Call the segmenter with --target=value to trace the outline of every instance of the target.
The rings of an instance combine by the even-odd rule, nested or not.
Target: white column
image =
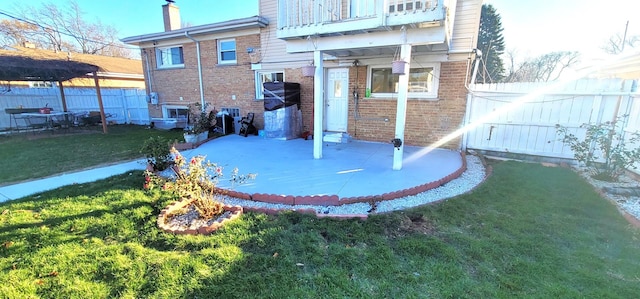
[[[314,53],[314,64],[316,68],[315,70],[314,83],[314,111],[313,128],[314,132],[313,139],[313,151],[314,159],[322,159],[323,126],[324,104],[324,74],[322,57],[324,52],[316,50]]]
[[[404,141],[406,119],[406,115],[408,92],[408,86],[410,69],[411,55],[411,45],[405,44],[401,46],[400,57],[406,61],[405,70],[404,74],[399,76],[398,88],[397,107],[396,117],[395,138],[402,140],[402,144],[399,148],[393,147],[394,154],[393,157],[393,170],[401,170],[402,168],[403,153],[405,140]]]

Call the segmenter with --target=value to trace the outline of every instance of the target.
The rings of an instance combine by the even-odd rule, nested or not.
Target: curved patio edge
[[[466,152],[458,152],[462,161],[462,165],[455,171],[437,180],[429,182],[409,188],[377,195],[339,198],[337,195],[308,195],[300,196],[257,193],[252,194],[225,189],[220,189],[220,192],[228,196],[241,199],[265,203],[286,205],[290,207],[282,209],[274,208],[252,207],[244,207],[245,211],[269,214],[276,214],[286,211],[292,211],[307,214],[313,214],[320,218],[331,217],[329,218],[347,219],[356,218],[365,220],[368,216],[367,214],[351,214],[347,215],[335,214],[322,214],[313,209],[296,209],[295,205],[307,205],[338,206],[347,204],[380,202],[419,194],[446,184],[459,177],[466,171],[467,167]]]

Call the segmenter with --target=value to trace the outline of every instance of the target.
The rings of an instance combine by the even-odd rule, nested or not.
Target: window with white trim
[[[437,94],[439,71],[439,65],[429,64],[410,68],[408,95],[411,98],[436,98]],[[394,97],[398,92],[398,81],[400,75],[392,74],[391,67],[382,67],[370,66],[368,87],[370,88],[372,97]]]
[[[227,39],[223,40],[218,40],[218,64],[237,64],[236,49],[236,43],[235,39]]]
[[[185,106],[177,105],[164,105],[163,108],[163,116],[166,118],[171,118],[181,120],[187,120],[189,115],[189,107]]]
[[[256,100],[264,100],[264,83],[269,82],[284,82],[284,71],[256,71],[256,75],[255,80],[256,84],[255,89],[256,87]]]
[[[156,51],[156,55],[157,67],[161,68],[184,67],[183,46],[179,46],[175,47],[157,48]]]

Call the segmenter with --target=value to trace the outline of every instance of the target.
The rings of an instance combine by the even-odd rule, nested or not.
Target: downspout
[[[187,31],[185,31],[185,36],[195,42],[196,46],[197,61],[198,71],[199,84],[200,92],[201,107],[203,111],[206,109],[205,104],[203,86],[202,66],[201,62],[200,47],[200,42],[195,39],[191,36],[189,35]]]
[[[471,82],[467,81],[468,75],[468,71],[465,77],[465,86],[468,92],[467,94],[466,109],[463,125],[463,129],[470,124],[471,120],[471,114],[470,116],[472,106],[471,101],[473,98],[472,93],[473,93],[470,87],[471,84],[475,84],[476,76],[478,67],[482,54],[482,53],[478,48],[472,50],[475,54],[475,62],[471,76]],[[468,134],[467,130],[465,130],[462,136],[461,145],[460,147],[463,152],[467,150]]]
[[[153,91],[152,86],[152,81],[150,67],[149,60],[149,56],[146,50],[147,49],[143,50],[143,51],[145,58],[147,75],[148,81],[149,93],[150,95]]]

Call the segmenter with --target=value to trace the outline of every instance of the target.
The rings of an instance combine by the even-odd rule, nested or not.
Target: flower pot
[[[402,60],[397,60],[392,62],[392,74],[396,74],[401,75],[405,74],[405,70],[406,62]]]
[[[208,132],[204,132],[197,134],[197,142],[202,142],[208,139]]]
[[[315,66],[313,65],[306,65],[308,66],[304,66],[301,68],[303,76],[308,77],[313,77],[315,74]]]
[[[198,135],[196,134],[192,134],[186,133],[182,136],[184,136],[185,142],[192,143],[197,143],[198,141]]]

